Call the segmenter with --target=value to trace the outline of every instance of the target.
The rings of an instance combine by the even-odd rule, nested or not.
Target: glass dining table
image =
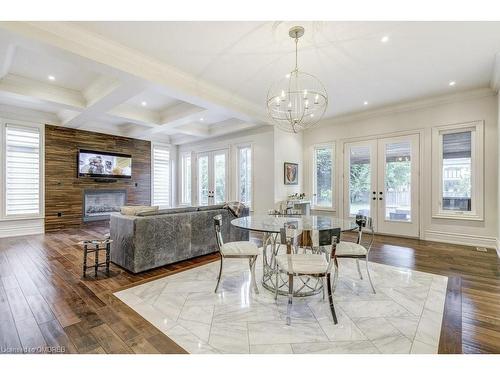
[[[235,219],[230,222],[234,226],[245,230],[259,232],[263,233],[263,276],[262,283],[263,287],[273,292],[278,288],[278,293],[282,295],[288,295],[288,278],[280,276],[276,286],[276,277],[272,277],[278,272],[275,258],[280,249],[279,243],[278,239],[282,228],[291,227],[300,232],[313,230],[334,229],[338,228],[342,231],[349,231],[358,227],[354,220],[341,219],[329,216],[314,215],[302,216],[260,215],[252,215]],[[293,294],[297,296],[307,296],[319,293],[323,290],[323,283],[318,278],[305,276],[299,278],[303,283],[298,283]]]

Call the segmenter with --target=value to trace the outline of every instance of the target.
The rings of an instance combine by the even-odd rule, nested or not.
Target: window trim
[[[172,163],[173,159],[172,156],[172,148],[170,144],[161,143],[157,142],[151,142],[151,177],[150,188],[151,186],[150,202],[151,206],[156,205],[154,199],[154,151],[155,147],[167,148],[169,152],[169,164],[168,162],[169,168],[169,201],[168,206],[162,206],[158,208],[171,208],[172,206],[173,191],[172,186],[173,186],[172,181],[173,172]]]
[[[468,220],[479,221],[484,221],[484,120],[434,127],[432,127],[432,162],[433,166],[432,173],[432,217],[440,219]],[[449,134],[463,132],[471,129],[471,164],[472,168],[471,175],[471,211],[450,211],[442,209],[442,187],[443,183],[442,179],[443,149],[443,134]]]
[[[45,216],[45,160],[45,128],[44,124],[30,122],[5,119],[0,119],[0,145],[1,143],[0,158],[1,168],[0,183],[2,187],[0,193],[0,221],[31,219],[43,219]],[[8,125],[11,125],[20,128],[38,129],[39,133],[39,210],[38,214],[31,214],[7,215],[6,194],[6,164],[7,160],[6,155],[6,129]]]
[[[184,151],[179,153],[179,166],[180,170],[179,189],[179,206],[191,206],[193,199],[193,154],[189,151]],[[189,196],[189,202],[185,202],[182,200],[183,196],[184,180],[184,174],[183,161],[188,155],[191,160],[190,172],[190,176],[191,190]]]
[[[236,145],[236,177],[235,175],[236,183],[236,200],[239,201],[240,181],[239,182],[240,168],[240,150],[246,148],[250,148],[251,156],[251,182],[250,186],[251,190],[250,195],[251,203],[249,206],[250,211],[253,211],[254,203],[254,152],[253,143],[245,143]]]
[[[336,178],[336,142],[328,142],[326,143],[314,144],[312,147],[312,174],[311,179],[312,183],[311,196],[311,208],[316,210],[331,211],[336,211],[336,188],[335,184]],[[332,206],[319,206],[315,204],[316,186],[316,150],[326,148],[328,147],[332,150],[332,170],[331,177],[332,199]]]

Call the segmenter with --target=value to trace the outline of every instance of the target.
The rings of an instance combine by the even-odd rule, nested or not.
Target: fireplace
[[[110,212],[120,212],[120,207],[125,205],[127,201],[127,191],[118,189],[117,190],[91,189],[84,189],[83,210],[83,221],[85,222],[101,220],[108,220]]]

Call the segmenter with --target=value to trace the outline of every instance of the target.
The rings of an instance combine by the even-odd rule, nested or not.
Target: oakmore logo
[[[63,346],[50,346],[28,347],[23,348],[17,347],[0,347],[0,354],[50,354],[65,353],[67,349]]]

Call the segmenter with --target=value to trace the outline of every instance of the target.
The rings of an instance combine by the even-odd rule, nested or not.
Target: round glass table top
[[[340,228],[342,232],[358,228],[354,220],[341,219],[329,216],[320,216],[314,215],[297,217],[287,216],[261,215],[252,215],[231,220],[231,224],[240,228],[254,231],[278,233],[286,225],[293,225],[294,228],[300,230],[319,230]]]

